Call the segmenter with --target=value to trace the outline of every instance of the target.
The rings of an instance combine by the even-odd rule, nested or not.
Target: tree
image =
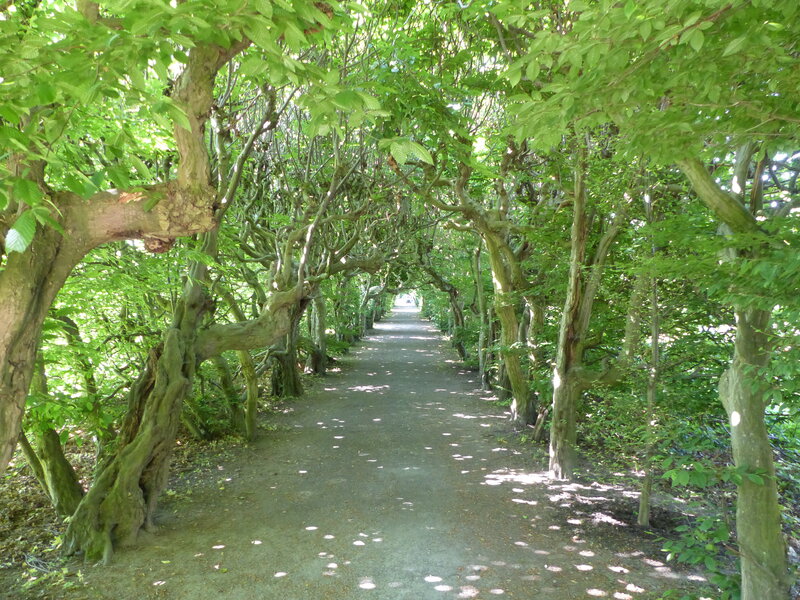
[[[739,198],[753,153],[760,140],[770,140],[766,158],[797,140],[797,128],[784,90],[794,89],[799,81],[797,69],[779,67],[795,62],[791,54],[797,35],[793,17],[798,8],[732,1],[714,11],[687,1],[670,4],[668,11],[657,3],[633,3],[612,7],[570,3],[569,24],[564,31],[538,36],[528,46],[528,53],[510,66],[510,76],[541,82],[536,92],[519,99],[515,112],[526,115],[518,131],[523,137],[545,127],[549,132],[536,140],[545,147],[570,126],[582,131],[613,122],[634,148],[664,162],[677,162],[701,200],[733,231],[756,236],[760,229],[755,216],[761,209],[757,190],[747,211]],[[737,316],[737,336],[731,368],[720,381],[722,401],[731,412],[735,462],[744,469],[763,469],[769,480],[775,470],[763,419],[767,391],[754,383],[752,373],[768,365],[767,327],[770,311],[746,301],[733,303]],[[788,594],[785,552],[781,537],[777,496],[769,483],[759,487],[752,479],[739,485],[740,509],[756,509],[764,518],[757,527],[741,511],[737,524],[742,561],[742,598],[785,598]],[[741,144],[747,159],[740,158],[732,195],[720,187],[698,158],[703,146],[722,159],[732,142]],[[746,252],[757,252],[755,241]],[[748,440],[744,449],[740,435]]]

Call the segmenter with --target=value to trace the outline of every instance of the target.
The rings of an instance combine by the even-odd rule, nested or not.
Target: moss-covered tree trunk
[[[245,429],[244,409],[240,394],[234,383],[234,379],[230,365],[225,357],[221,355],[213,358],[213,362],[219,377],[219,383],[226,401],[231,425],[234,430],[244,435]]]
[[[273,364],[271,376],[272,394],[277,397],[298,397],[303,395],[304,391],[298,367],[297,346],[300,320],[309,300],[303,300],[293,308],[290,328],[278,350],[274,354],[272,358]]]
[[[128,408],[114,455],[101,470],[72,518],[65,537],[65,549],[69,554],[82,553],[86,560],[109,560],[115,546],[135,542],[141,528],[151,528],[158,498],[166,484],[170,458],[179,424],[183,400],[191,388],[197,363],[194,346],[198,327],[208,306],[200,278],[190,282],[176,309],[171,326],[165,332],[162,343],[150,352],[145,369],[130,391]]]
[[[248,349],[237,350],[237,357],[240,364],[242,377],[245,381],[245,399],[241,416],[242,420],[243,434],[248,441],[255,440],[258,403],[260,391],[256,366]],[[246,316],[233,295],[226,289],[218,286],[217,291],[228,305],[236,319],[241,322],[246,322]],[[259,291],[258,296],[263,307],[267,302],[267,297],[259,285],[253,285]],[[238,419],[239,415],[235,415]]]
[[[743,600],[785,600],[789,595],[789,582],[785,540],[781,528],[781,512],[778,496],[773,453],[764,419],[764,412],[768,403],[768,386],[758,372],[768,365],[770,358],[768,335],[770,312],[757,309],[736,307],[736,335],[733,361],[721,379],[719,387],[721,400],[729,417],[734,464],[748,473],[759,473],[757,477],[750,478],[745,475],[738,487],[737,506],[737,537],[740,550]]]
[[[33,376],[42,325],[54,298],[74,266],[83,255],[83,249],[71,243],[52,229],[39,233],[25,253],[12,253],[0,270],[0,470],[4,469],[11,458],[20,430],[24,406]]]
[[[756,471],[764,474],[752,479],[745,476],[738,487],[736,531],[740,552],[742,580],[742,600],[785,600],[790,595],[786,545],[781,528],[781,509],[778,498],[773,453],[763,415],[769,402],[768,389],[759,373],[769,365],[772,353],[768,335],[770,312],[744,304],[734,305],[736,321],[736,335],[732,362],[719,383],[720,398],[729,417],[734,464],[749,473]],[[753,150],[747,143],[737,157],[736,171],[741,191],[738,197],[723,189],[701,161],[694,159],[680,160],[678,164],[699,197],[733,233],[764,235],[754,214],[760,209],[763,200],[760,196],[761,181],[755,181],[750,210],[743,204],[745,183]],[[757,256],[759,248],[751,248],[750,252]]]
[[[191,390],[197,366],[204,360],[226,351],[270,346],[289,330],[292,310],[298,303],[304,288],[299,285],[289,291],[273,293],[257,319],[229,324],[216,324],[199,330],[210,303],[207,294],[207,268],[204,262],[195,262],[190,269],[190,276],[159,346],[151,350],[142,373],[131,389],[127,410],[114,454],[100,469],[90,489],[77,508],[66,533],[64,546],[67,553],[82,553],[87,560],[109,560],[115,547],[133,543],[142,528],[151,528],[158,499],[167,482],[170,455],[174,444],[184,399]],[[216,255],[217,230],[205,234],[202,252],[210,256]]]
[[[526,425],[534,422],[535,408],[528,384],[528,380],[520,359],[519,336],[519,322],[517,314],[517,304],[513,295],[514,289],[502,251],[494,236],[486,235],[485,240],[490,260],[495,288],[494,310],[500,322],[501,353],[512,394],[511,412],[512,420],[519,425]]]
[[[252,441],[256,438],[258,407],[258,401],[260,397],[260,390],[256,367],[249,350],[240,350],[236,352],[240,362],[242,375],[245,381],[245,394],[244,429],[245,437],[248,441]]]
[[[646,397],[645,421],[643,425],[645,441],[644,455],[642,461],[645,474],[641,488],[637,518],[637,524],[641,527],[650,527],[650,513],[653,482],[653,461],[655,429],[655,411],[660,370],[660,323],[658,289],[658,281],[654,278],[650,278],[651,283],[650,314],[651,321],[650,334],[650,363],[648,371]],[[629,346],[629,353],[633,354],[633,348]],[[640,277],[640,281],[646,281],[646,277]],[[629,338],[626,334],[626,343]],[[641,286],[637,285],[636,290]]]
[[[24,456],[41,487],[50,499],[57,514],[62,517],[71,516],[75,511],[83,495],[84,491],[72,466],[64,454],[62,445],[58,434],[53,428],[47,428],[36,434],[36,449],[29,441],[24,432],[21,432],[19,441]]]
[[[49,497],[58,515],[65,517],[72,515],[77,507],[84,493],[75,470],[66,457],[58,432],[50,426],[35,431],[36,449],[29,443],[23,431],[20,438],[24,454],[42,488]],[[37,357],[34,375],[30,392],[47,399],[49,394],[43,354],[39,353]]]

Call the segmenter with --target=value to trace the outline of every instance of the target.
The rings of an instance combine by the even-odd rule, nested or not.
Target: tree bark
[[[244,415],[244,411],[239,391],[235,388],[233,375],[229,364],[226,358],[221,355],[217,355],[212,361],[217,371],[219,378],[219,383],[227,402],[230,421],[233,430],[243,435],[245,434]]]
[[[71,464],[66,458],[58,432],[50,426],[35,430],[36,450],[31,445],[23,432],[19,435],[24,454],[38,481],[50,499],[57,514],[63,518],[73,514],[83,496],[84,491]],[[30,393],[39,395],[45,398],[49,395],[45,370],[44,358],[39,352],[37,359]]]
[[[87,201],[71,193],[51,192],[51,199],[58,210],[63,236],[51,228],[40,228],[26,252],[10,254],[0,273],[0,412],[0,470],[4,470],[10,460],[19,434],[25,399],[31,381],[36,352],[43,322],[55,296],[76,264],[92,249],[110,241],[128,239],[168,240],[209,230],[213,227],[216,193],[210,185],[208,160],[203,129],[213,101],[213,80],[217,70],[248,43],[244,41],[235,47],[227,49],[197,45],[190,51],[188,63],[175,85],[173,100],[186,113],[191,128],[176,126],[174,133],[180,159],[177,180],[134,192],[101,192]]]
[[[535,409],[525,373],[522,367],[519,354],[519,326],[516,303],[513,297],[513,284],[507,272],[502,251],[497,241],[491,235],[484,238],[488,250],[495,288],[495,297],[494,308],[501,325],[501,352],[513,397],[511,407],[512,420],[519,425],[532,424],[535,413]]]
[[[65,549],[69,554],[82,553],[87,560],[110,560],[115,546],[133,543],[142,528],[151,529],[158,498],[167,481],[169,461],[180,419],[183,400],[191,390],[197,366],[203,361],[226,349],[247,349],[273,343],[286,332],[291,319],[291,300],[302,294],[302,286],[297,285],[291,293],[274,293],[259,319],[242,324],[219,325],[201,331],[205,334],[214,329],[203,345],[198,334],[204,316],[210,305],[207,293],[207,266],[202,262],[194,262],[183,294],[176,306],[170,327],[165,331],[162,343],[150,352],[145,369],[130,391],[129,404],[115,453],[103,467],[73,516],[65,537]],[[210,256],[216,256],[217,233],[215,229],[205,235],[201,251]],[[201,347],[207,354],[199,354]]]
[[[313,374],[320,375],[325,375],[327,367],[327,349],[326,326],[326,299],[320,292],[312,298],[312,310],[310,316],[310,331],[313,348],[309,358],[309,362],[308,367]]]
[[[764,411],[768,403],[767,385],[757,371],[767,368],[770,358],[769,342],[766,335],[771,314],[767,311],[738,306],[735,311],[737,325],[733,361],[720,380],[720,397],[730,420],[734,464],[749,473],[760,473],[759,481],[753,481],[745,475],[738,487],[737,506],[737,536],[740,550],[743,600],[784,600],[788,597],[789,583],[786,545],[781,528],[781,513],[777,489],[773,453],[764,419]]]
[[[37,434],[38,446],[38,453],[43,469],[47,486],[47,490],[56,511],[60,516],[67,517],[74,513],[84,494],[84,491],[72,466],[65,456],[59,435],[54,429],[48,428]]]
[[[65,536],[65,549],[69,554],[82,553],[87,561],[101,559],[108,562],[116,545],[128,545],[135,541],[141,528],[150,528],[159,495],[166,484],[169,462],[180,418],[182,402],[191,388],[197,363],[194,346],[197,329],[208,306],[201,282],[203,278],[190,280],[176,309],[171,326],[166,330],[162,344],[150,352],[145,369],[130,392],[128,408],[116,452],[100,472],[73,516]]]
[[[736,528],[741,560],[742,586],[742,600],[785,600],[789,595],[790,585],[785,541],[782,532],[773,453],[764,419],[764,412],[769,402],[767,387],[759,373],[769,366],[772,351],[767,337],[771,312],[741,304],[735,304],[736,330],[733,358],[730,366],[720,379],[719,387],[720,397],[730,420],[734,464],[748,472],[758,471],[763,474],[761,484],[745,476],[738,487]],[[758,221],[739,199],[744,196],[743,181],[739,183],[742,192],[739,197],[722,190],[699,160],[688,159],[677,162],[700,198],[734,233],[759,233]]]
[[[297,365],[297,353],[298,325],[309,300],[303,300],[293,308],[289,330],[284,337],[282,345],[272,357],[272,370],[271,379],[273,395],[277,397],[301,397],[304,392]]]
[[[242,375],[245,381],[245,396],[243,422],[245,439],[251,441],[255,439],[257,420],[258,400],[260,396],[260,391],[256,367],[248,348],[237,349],[237,357],[239,361]],[[234,297],[229,290],[218,287],[217,292],[225,300],[234,316],[240,322],[246,322],[245,314]],[[267,302],[267,296],[263,293],[262,298],[264,302],[262,306]]]
[[[480,321],[479,330],[478,349],[479,377],[481,384],[481,388],[485,390],[489,389],[488,352],[487,350],[489,323],[487,306],[483,284],[482,270],[480,257],[481,249],[479,244],[474,253],[472,265],[473,277],[476,287],[476,302]]]
[[[650,508],[653,479],[652,466],[654,444],[655,410],[659,377],[660,347],[660,327],[658,289],[658,281],[654,276],[651,280],[651,302],[650,363],[647,381],[645,420],[644,426],[645,444],[643,462],[643,467],[645,474],[641,490],[637,519],[637,524],[641,527],[650,527]],[[633,352],[632,348],[629,348],[627,360],[631,362]],[[626,343],[629,338],[626,334]]]
[[[571,479],[576,461],[576,405],[581,389],[577,379],[571,371],[579,364],[582,344],[580,331],[581,309],[583,293],[583,273],[587,234],[586,203],[584,180],[584,165],[579,165],[576,176],[571,233],[570,269],[568,279],[566,298],[560,326],[556,360],[553,378],[553,391],[549,470],[552,477],[556,479]]]

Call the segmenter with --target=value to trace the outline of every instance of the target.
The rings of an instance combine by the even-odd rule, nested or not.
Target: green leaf
[[[641,23],[639,29],[639,33],[643,41],[647,41],[652,31],[652,24],[650,20],[646,20]]]
[[[42,197],[41,191],[36,183],[30,180],[22,178],[20,178],[15,181],[13,188],[13,193],[16,198],[29,206],[35,206],[41,201]]]
[[[98,188],[96,184],[82,173],[78,172],[70,173],[65,176],[65,183],[68,189],[74,193],[84,198],[87,198],[96,192]]]
[[[341,75],[338,69],[333,68],[329,71],[325,72],[322,76],[323,81],[328,85],[336,85],[339,83]]]
[[[158,192],[151,192],[148,197],[143,206],[144,212],[150,212],[159,202],[163,198],[163,194]]]
[[[514,64],[504,73],[504,77],[509,80],[511,87],[516,86],[519,82],[522,76],[522,72],[520,64]]]
[[[636,7],[636,3],[635,0],[628,0],[624,8],[624,14],[626,19],[630,20],[630,18],[635,11]]]
[[[731,55],[736,53],[740,51],[745,45],[747,40],[746,36],[742,36],[731,41],[726,47],[722,55],[723,57]]]
[[[689,39],[689,43],[694,50],[698,52],[700,51],[703,45],[704,41],[704,36],[703,32],[699,29],[695,29],[692,33]]]
[[[307,40],[303,32],[299,29],[295,23],[288,21],[285,25],[284,37],[287,44],[291,49],[297,51],[303,46],[307,44]]]
[[[46,82],[42,82],[37,85],[36,90],[36,96],[38,104],[43,105],[48,105],[55,101],[57,94],[56,89],[50,84]]]
[[[270,19],[261,17],[252,20],[244,27],[244,31],[248,38],[256,45],[266,50],[275,50],[275,42],[272,34],[274,25]]]
[[[699,20],[702,15],[702,11],[696,11],[690,15],[683,24],[683,28],[687,28],[695,24]]]
[[[267,70],[267,65],[266,61],[262,59],[262,57],[255,55],[251,55],[244,58],[239,69],[239,71],[242,75],[249,76],[257,75]]]
[[[51,227],[63,235],[64,231],[62,225],[52,217],[50,209],[43,205],[39,205],[31,209],[31,211],[34,215],[37,221],[41,224]]]
[[[36,219],[32,210],[28,209],[19,216],[12,227],[6,234],[5,245],[7,253],[14,252],[24,252],[30,244],[35,234],[36,228]]]
[[[382,109],[379,100],[368,94],[363,92],[357,92],[367,110],[371,110],[373,111]]]
[[[433,164],[433,157],[427,149],[421,145],[417,143],[412,141],[407,144],[411,154],[415,155],[418,158],[424,162],[431,165]]]
[[[273,13],[273,8],[271,2],[268,0],[254,0],[254,5],[257,11],[262,15],[268,18],[271,18]]]
[[[168,112],[173,121],[176,125],[181,127],[187,130],[187,131],[191,131],[191,125],[189,120],[185,112],[179,107],[173,103],[170,102],[168,106]]]
[[[152,177],[150,170],[147,166],[138,156],[134,155],[130,155],[129,159],[139,175],[142,179],[146,180],[150,180]]]
[[[361,98],[354,90],[343,90],[334,97],[334,103],[344,110],[354,110],[361,107]]]
[[[118,189],[126,189],[130,187],[130,181],[128,173],[126,169],[117,165],[113,165],[108,167],[107,173],[110,180]]]
[[[534,60],[529,63],[526,67],[525,73],[527,78],[532,81],[535,81],[538,76],[540,72],[540,66],[538,62]]]
[[[757,484],[758,485],[764,485],[764,478],[760,475],[753,473],[747,473],[746,476],[750,481]]]
[[[408,158],[408,154],[404,144],[395,142],[390,145],[390,152],[393,157],[398,164],[405,164]]]

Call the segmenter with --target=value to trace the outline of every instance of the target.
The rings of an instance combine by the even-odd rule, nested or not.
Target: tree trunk
[[[260,396],[260,391],[255,364],[248,349],[238,349],[237,355],[246,387],[243,418],[243,432],[246,440],[251,441],[255,439],[257,420],[258,400]],[[245,314],[230,291],[218,285],[217,293],[225,300],[234,316],[240,322],[246,322]],[[262,289],[258,294],[263,301],[262,306],[266,305],[268,300]]]
[[[363,330],[365,333],[374,329],[374,315],[375,311],[374,306],[374,299],[370,299],[367,303],[364,314],[363,321]]]
[[[746,476],[738,487],[737,506],[737,537],[740,548],[742,580],[742,600],[786,600],[790,587],[787,562],[786,546],[782,533],[773,454],[764,420],[764,412],[768,404],[767,387],[758,372],[768,366],[771,356],[767,334],[770,312],[735,304],[736,336],[732,363],[720,379],[719,388],[721,400],[729,417],[734,461],[735,465],[749,472],[757,470],[764,475],[754,481]],[[738,181],[742,191],[738,197],[721,188],[702,163],[696,159],[686,159],[677,163],[691,183],[698,196],[717,217],[735,233],[762,233],[757,218],[742,204],[744,181]],[[761,183],[755,181],[753,206],[760,206],[763,199],[757,198]],[[749,162],[753,152],[745,146],[741,163]],[[749,169],[737,166],[736,173],[746,173]]]
[[[245,434],[244,415],[244,411],[241,400],[240,394],[236,388],[230,366],[227,360],[224,356],[220,355],[213,358],[213,363],[219,376],[219,382],[226,400],[228,408],[230,423],[233,430],[243,435]]]
[[[64,454],[59,434],[51,426],[35,432],[37,449],[33,448],[26,438],[25,433],[21,432],[20,439],[24,454],[36,477],[45,492],[50,498],[58,516],[66,517],[73,514],[83,496],[84,491],[72,466]],[[48,390],[43,356],[39,353],[36,363],[34,376],[31,387],[31,393],[47,398],[49,394]]]
[[[302,384],[296,364],[297,360],[296,348],[287,343],[284,348],[275,353],[272,357],[273,362],[272,366],[271,381],[272,395],[281,398],[302,396],[304,390]]]
[[[256,438],[258,407],[258,400],[260,396],[260,391],[255,364],[249,350],[238,350],[237,355],[240,362],[242,374],[245,380],[246,390],[244,419],[245,437],[248,441],[252,441]]]
[[[553,378],[553,393],[549,469],[551,476],[557,479],[571,479],[576,461],[576,406],[581,390],[573,371],[579,364],[582,344],[579,331],[583,290],[582,274],[586,247],[587,230],[583,165],[577,168],[571,234],[570,266],[566,298],[560,326],[556,360]]]
[[[54,429],[48,428],[37,435],[38,445],[38,453],[43,469],[48,492],[56,511],[60,516],[67,517],[74,513],[84,495],[84,491],[72,466],[65,456],[59,435]]]
[[[660,347],[659,343],[660,333],[659,305],[658,300],[658,284],[656,278],[651,279],[651,327],[650,344],[651,348],[650,365],[647,382],[645,421],[644,425],[645,445],[643,461],[643,467],[645,475],[641,490],[637,521],[639,527],[650,527],[650,505],[653,479],[652,466],[652,460],[656,423],[654,422],[657,391],[659,376]],[[631,360],[632,348],[629,348],[628,360]]]
[[[300,320],[309,301],[304,300],[294,308],[291,320],[291,326],[286,336],[282,347],[273,356],[273,365],[271,377],[272,394],[277,397],[301,397],[304,392],[297,364],[297,342],[299,333],[298,328]]]
[[[55,295],[61,288],[72,269],[84,253],[54,230],[39,231],[26,252],[11,254],[0,272],[0,361],[0,470],[4,470],[11,458],[19,432],[26,398],[31,384],[42,325]]]
[[[145,368],[129,394],[129,404],[115,453],[99,471],[92,486],[77,508],[65,536],[65,550],[69,553],[83,553],[87,560],[103,559],[108,562],[115,546],[132,543],[142,528],[150,528],[159,495],[167,481],[169,460],[181,414],[182,402],[191,389],[197,364],[226,350],[241,350],[270,345],[286,332],[291,322],[290,310],[298,303],[304,289],[299,285],[289,291],[273,292],[258,318],[244,323],[216,324],[198,331],[204,315],[210,305],[207,296],[207,267],[200,261],[192,265],[183,294],[176,306],[171,326],[165,331],[162,343],[150,351]],[[211,256],[216,254],[217,230],[205,234],[202,252]]]
[[[49,495],[43,467],[35,450],[28,439],[24,430],[20,430],[19,444],[26,461],[38,483],[39,483],[43,491]]]
[[[506,369],[505,361],[501,361],[498,366],[495,384],[495,393],[499,402],[503,404],[510,401],[513,402],[513,395],[509,378]]]
[[[141,528],[150,529],[158,497],[166,484],[170,457],[181,415],[182,401],[191,388],[197,362],[194,347],[196,333],[207,305],[200,280],[191,280],[176,309],[172,324],[166,331],[161,345],[151,351],[144,371],[130,392],[128,408],[115,454],[100,472],[72,518],[65,537],[65,549],[69,554],[82,553],[87,561],[102,559],[107,563],[116,545],[126,545],[135,541]]]
[[[745,474],[738,487],[737,506],[737,537],[740,550],[742,581],[742,600],[785,600],[789,594],[789,581],[785,542],[781,528],[781,510],[778,497],[773,454],[764,419],[764,411],[768,403],[768,386],[758,372],[768,365],[770,357],[768,334],[770,313],[764,310],[736,307],[736,335],[733,362],[720,380],[720,397],[729,417],[734,463],[746,473],[757,473],[753,481]]]
[[[327,367],[326,312],[325,297],[321,294],[316,294],[312,300],[312,310],[310,316],[310,330],[313,349],[309,356],[308,367],[311,372],[317,375],[325,375]]]
[[[487,385],[487,389],[492,390],[496,385],[499,379],[499,375],[498,360],[496,349],[499,338],[499,323],[496,317],[493,303],[487,305],[488,337],[486,351]]]
[[[457,351],[461,361],[467,360],[467,353],[463,339],[465,331],[465,320],[463,310],[460,303],[457,290],[454,287],[452,292],[448,292],[448,295],[453,323],[453,328],[451,336],[452,344]]]
[[[0,271],[0,470],[4,470],[11,458],[19,433],[25,400],[32,377],[34,361],[43,322],[55,296],[76,264],[93,248],[113,240],[132,239],[168,240],[209,230],[214,226],[216,192],[210,185],[210,173],[204,130],[213,100],[214,78],[218,69],[250,43],[245,40],[229,48],[198,44],[191,49],[183,72],[175,83],[172,98],[188,119],[190,127],[176,126],[173,134],[180,159],[176,180],[133,192],[113,191],[95,194],[88,202],[72,193],[48,191],[57,210],[63,234],[50,227],[39,229],[29,247],[23,253],[11,252]]]
[[[519,425],[526,425],[533,422],[535,410],[530,392],[526,375],[522,367],[519,354],[518,322],[516,304],[512,297],[513,286],[504,263],[504,258],[497,241],[488,235],[485,240],[489,255],[495,286],[495,310],[500,322],[501,351],[513,398],[511,406],[512,420]]]
[[[483,284],[482,271],[480,257],[481,249],[479,245],[474,252],[472,265],[473,277],[476,287],[476,298],[480,321],[479,330],[478,349],[479,379],[481,383],[481,389],[485,390],[489,389],[489,377],[487,355],[488,336],[489,324],[486,299]]]

